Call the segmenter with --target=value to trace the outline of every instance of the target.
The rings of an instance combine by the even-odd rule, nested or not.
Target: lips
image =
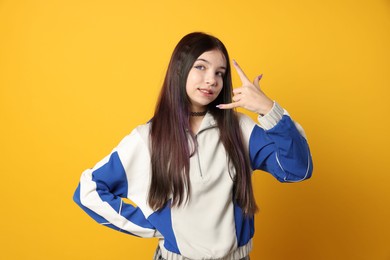
[[[212,95],[215,93],[210,89],[202,88],[198,88],[198,90],[202,93],[206,95]]]

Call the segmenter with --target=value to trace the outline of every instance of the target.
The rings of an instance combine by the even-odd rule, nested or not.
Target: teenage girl
[[[260,76],[250,81],[237,63],[232,62],[242,82],[242,86],[232,89],[230,61],[226,48],[218,38],[202,33],[191,33],[182,38],[174,50],[168,68],[153,118],[147,123],[139,126],[123,139],[111,153],[92,168],[84,171],[74,197],[76,203],[100,224],[140,237],[158,237],[159,243],[153,259],[179,260],[192,259],[220,259],[228,260],[249,259],[254,231],[254,215],[257,209],[252,187],[251,177],[253,170],[258,169],[269,172],[281,182],[297,182],[310,178],[312,171],[312,161],[308,145],[303,130],[280,105],[269,98],[259,87]],[[251,118],[234,110],[239,107],[258,114],[258,122],[254,122]],[[129,198],[136,206],[124,202],[122,198]]]

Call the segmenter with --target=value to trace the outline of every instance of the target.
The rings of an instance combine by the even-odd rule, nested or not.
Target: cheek
[[[193,80],[193,78],[192,80],[193,76],[190,72],[187,77],[186,84],[186,90],[188,91],[192,84]]]
[[[219,82],[218,80],[218,89],[217,87],[216,91],[218,95],[222,92],[223,86],[223,80],[222,78]]]
[[[223,87],[223,79],[218,79],[218,87],[220,91]]]
[[[223,81],[224,83],[223,78],[220,78],[219,80],[219,84],[221,87],[222,89],[223,85]]]
[[[190,71],[189,75],[188,73],[186,84],[187,88],[191,87],[198,82],[199,78],[198,80],[199,76],[197,74],[192,71]]]

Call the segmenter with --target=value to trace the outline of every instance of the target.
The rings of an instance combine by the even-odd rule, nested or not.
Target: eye
[[[225,73],[221,71],[217,72],[216,75],[220,77],[224,77],[224,75]]]
[[[201,65],[195,65],[194,68],[200,70],[205,70],[205,66]]]

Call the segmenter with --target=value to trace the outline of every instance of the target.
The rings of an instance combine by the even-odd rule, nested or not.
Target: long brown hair
[[[219,50],[225,56],[227,68],[223,78],[223,87],[218,97],[208,105],[208,111],[215,117],[220,133],[220,139],[227,153],[229,162],[235,169],[233,194],[234,199],[246,215],[252,216],[257,210],[252,188],[251,175],[252,174],[248,155],[243,143],[243,139],[236,113],[232,110],[222,110],[215,106],[219,104],[230,103],[232,99],[232,85],[230,65],[228,53],[223,43],[217,37],[198,32],[185,35],[176,46],[171,57],[151,125],[151,157],[152,173],[148,201],[151,208],[155,210],[161,209],[172,197],[171,206],[179,206],[189,198],[190,190],[189,161],[193,152],[188,144],[188,134],[192,135],[192,141],[196,143],[192,134],[186,130],[190,129],[189,120],[189,112],[190,102],[186,93],[186,82],[189,72],[195,61],[202,53],[212,50]]]

